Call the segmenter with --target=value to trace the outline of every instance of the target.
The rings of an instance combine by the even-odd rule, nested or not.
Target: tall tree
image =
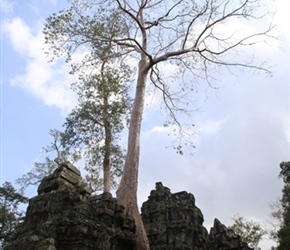
[[[260,41],[264,41],[272,27],[270,26],[265,30],[259,32],[239,34],[239,30],[230,31],[225,28],[227,24],[239,20],[257,20],[264,15],[259,14],[261,0],[205,0],[201,1],[183,0],[173,0],[169,2],[164,0],[136,0],[132,1],[124,0],[72,0],[70,8],[48,17],[44,32],[52,53],[57,56],[67,55],[67,59],[71,60],[71,55],[78,50],[89,52],[86,61],[76,66],[89,66],[96,57],[96,48],[102,48],[108,43],[115,47],[111,56],[117,56],[124,60],[131,57],[138,61],[137,66],[134,103],[132,109],[129,130],[127,153],[121,182],[117,192],[117,198],[120,203],[125,206],[125,211],[135,218],[137,234],[137,249],[149,249],[149,244],[143,224],[137,207],[137,196],[141,125],[146,91],[147,79],[160,91],[173,122],[179,123],[177,115],[180,111],[186,110],[187,101],[180,97],[181,92],[185,96],[190,93],[194,93],[194,88],[191,80],[187,81],[189,72],[194,78],[205,79],[210,83],[213,78],[209,70],[221,67],[229,68],[234,67],[241,67],[268,72],[262,64],[256,64],[252,59],[248,61],[243,57],[237,56],[230,58],[231,52],[239,53],[239,49],[255,45]],[[181,83],[177,86],[176,81],[170,81],[164,78],[161,68],[166,62],[172,64],[177,70],[171,74],[183,77]],[[183,131],[180,125],[178,131]]]
[[[64,132],[55,129],[48,132],[53,138],[53,142],[42,150],[45,155],[44,162],[36,161],[31,171],[16,180],[24,188],[30,185],[36,185],[46,176],[50,174],[62,163],[68,161],[73,163],[79,161],[82,157],[85,162],[85,181],[94,191],[101,190],[104,192],[110,192],[112,187],[117,187],[117,178],[121,177],[124,161],[124,150],[117,144],[120,134],[124,130],[124,126],[128,121],[132,100],[129,95],[128,83],[130,75],[128,67],[123,63],[122,72],[109,65],[108,58],[103,59],[100,73],[80,74],[79,81],[73,84],[73,88],[77,93],[79,98],[76,106],[71,112],[66,119]],[[103,172],[103,178],[100,176]]]
[[[290,161],[288,162],[281,162],[280,165],[280,178],[282,178],[284,183],[284,186],[282,190],[282,196],[281,200],[282,210],[282,226],[278,231],[278,244],[279,242],[278,250],[290,249]]]
[[[120,134],[124,129],[124,124],[130,112],[131,100],[128,94],[128,82],[130,74],[124,70],[121,71],[108,65],[108,61],[103,61],[100,72],[90,75],[81,76],[79,82],[74,85],[79,97],[78,104],[69,115],[64,125],[65,129],[66,143],[73,147],[79,147],[85,156],[88,182],[92,183],[101,182],[103,187],[103,192],[110,192],[112,186],[116,186],[115,177],[120,177],[122,172],[124,161],[124,153],[121,147],[117,144]],[[103,172],[103,178],[100,177],[99,172]]]
[[[19,208],[20,205],[28,202],[28,198],[24,197],[22,191],[17,191],[10,182],[5,182],[0,188],[0,248],[4,247],[12,238],[18,226],[22,221],[24,213]]]

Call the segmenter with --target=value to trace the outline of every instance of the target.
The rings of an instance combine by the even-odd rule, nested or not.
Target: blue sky
[[[222,76],[222,88],[214,90],[205,85],[200,85],[195,104],[198,110],[194,115],[193,119],[197,129],[196,134],[192,139],[196,145],[193,156],[186,155],[180,156],[165,147],[171,144],[166,132],[161,126],[163,121],[156,118],[162,116],[162,112],[158,108],[153,96],[147,97],[148,105],[144,117],[144,123],[141,140],[141,157],[139,187],[139,202],[145,201],[158,180],[174,192],[185,190],[195,195],[197,205],[202,209],[205,219],[205,225],[208,229],[216,216],[225,224],[230,224],[232,215],[238,214],[265,223],[270,212],[269,204],[275,201],[281,192],[282,182],[278,178],[280,161],[290,161],[290,121],[289,44],[289,2],[285,0],[277,0],[270,2],[276,10],[274,35],[279,39],[270,42],[270,46],[257,48],[257,55],[266,57],[273,66],[273,77],[268,77],[263,74],[250,75],[242,71],[237,79],[227,74]],[[31,169],[34,161],[40,158],[41,147],[50,144],[49,130],[55,128],[61,129],[66,114],[75,105],[75,97],[69,89],[69,85],[74,79],[68,75],[68,68],[60,62],[48,63],[43,52],[44,46],[42,32],[44,18],[65,6],[66,1],[48,0],[2,0],[1,5],[1,160],[1,182],[13,181]],[[28,195],[34,196],[37,192],[33,190]]]

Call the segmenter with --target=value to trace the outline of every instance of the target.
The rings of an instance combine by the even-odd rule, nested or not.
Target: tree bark
[[[103,105],[103,119],[105,134],[105,140],[103,166],[103,181],[104,187],[103,192],[106,193],[110,193],[111,191],[111,171],[110,173],[111,165],[111,157],[112,137],[113,137],[111,124],[109,120],[109,115],[108,111],[109,107],[109,98],[110,92],[107,86],[107,83],[105,73],[105,64],[107,63],[106,59],[104,59],[101,68],[102,85]]]
[[[110,167],[111,169],[110,163],[111,165],[111,161],[110,157],[111,157],[112,132],[110,124],[106,119],[105,121],[105,150],[103,162],[103,173],[104,193],[110,193],[111,191],[111,174]]]
[[[142,117],[144,105],[146,82],[149,70],[146,56],[142,54],[138,67],[138,76],[134,103],[131,116],[129,131],[128,145],[127,150],[127,154],[122,177],[119,187],[117,191],[117,199],[119,203],[125,207],[125,213],[130,216],[134,218],[136,227],[137,241],[136,250],[150,250],[148,238],[138,209],[137,202],[138,171],[139,164],[140,146],[140,138]]]
[[[103,118],[105,133],[105,149],[103,163],[103,177],[104,189],[104,193],[110,193],[111,189],[111,171],[110,173],[111,165],[111,157],[112,137],[112,130],[111,125],[109,120],[108,107],[108,91],[105,86],[103,86],[104,90],[104,101]],[[105,85],[105,81],[103,84]]]

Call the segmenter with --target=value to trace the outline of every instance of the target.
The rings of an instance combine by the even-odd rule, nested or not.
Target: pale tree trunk
[[[148,65],[147,60],[145,55],[142,55],[141,59],[138,66],[138,76],[134,103],[131,116],[129,131],[127,154],[125,164],[121,181],[119,187],[117,191],[117,198],[119,203],[125,207],[125,213],[128,215],[133,217],[135,221],[137,237],[137,243],[136,250],[150,250],[148,238],[138,209],[137,202],[138,171],[139,164],[140,146],[140,142],[141,124],[144,104],[145,94],[146,81],[148,74]]]
[[[111,191],[111,174],[110,170],[111,166],[110,167],[111,162],[110,161],[111,153],[112,135],[111,127],[109,123],[107,123],[107,128],[105,124],[105,128],[106,133],[105,144],[105,152],[103,162],[103,173],[104,193],[110,193]]]
[[[111,189],[111,174],[110,170],[111,166],[110,167],[111,161],[111,157],[112,137],[112,130],[111,125],[109,120],[108,107],[108,91],[105,86],[103,86],[104,90],[104,101],[103,118],[105,133],[105,149],[103,163],[103,177],[104,189],[104,193],[110,193]]]
[[[145,228],[138,209],[137,195],[138,181],[138,175],[140,152],[140,141],[141,127],[143,112],[145,96],[146,82],[150,66],[149,58],[147,52],[147,47],[148,43],[146,30],[144,25],[143,12],[140,8],[137,18],[142,35],[142,48],[139,52],[141,56],[138,66],[138,75],[134,103],[131,115],[128,140],[127,153],[120,186],[117,191],[117,199],[119,203],[125,207],[125,213],[128,215],[133,217],[135,224],[137,237],[136,250],[150,250],[149,242]]]
[[[107,87],[107,83],[105,75],[105,67],[106,61],[104,58],[101,68],[102,83],[103,101],[104,108],[103,109],[103,115],[102,113],[105,132],[105,149],[103,163],[103,180],[104,188],[103,192],[106,193],[110,193],[111,189],[111,176],[110,169],[111,159],[112,135],[112,129],[111,124],[109,120],[109,115],[108,110],[109,102],[108,97],[109,99],[109,90]]]

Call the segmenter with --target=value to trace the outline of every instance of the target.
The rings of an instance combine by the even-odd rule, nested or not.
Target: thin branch
[[[169,16],[171,11],[183,1],[184,0],[181,0],[179,1],[170,8],[167,12],[167,13],[160,17],[155,21],[153,23],[151,22],[147,22],[147,24],[151,24],[149,26],[144,29],[149,29],[154,26],[156,26],[160,23],[158,22],[162,22],[165,17]]]
[[[136,17],[129,11],[124,7],[122,5],[119,0],[116,0],[116,2],[117,2],[120,9],[135,21],[141,30],[144,29],[143,25],[142,25],[137,17]],[[127,4],[127,3],[125,0],[124,2]],[[139,11],[138,12],[139,14]]]
[[[236,13],[243,8],[246,4],[249,1],[247,0],[238,8],[233,10],[234,11],[227,13],[229,14],[224,15],[215,21],[210,24],[209,23],[209,22],[207,24],[203,31],[202,31],[196,40],[194,47],[198,47],[199,41],[205,33],[205,32],[213,27],[219,23],[226,20],[226,19],[230,18],[234,16],[244,16],[246,15],[242,13],[238,14],[240,13]],[[209,19],[207,20],[209,21]]]
[[[200,52],[199,51],[200,56],[205,59],[205,60],[210,62],[214,64],[222,65],[227,66],[232,66],[230,67],[236,66],[246,68],[261,70],[269,74],[272,72],[266,68],[262,67],[263,66],[259,66],[243,63],[232,63],[220,61],[214,60],[207,57],[205,55]]]
[[[208,6],[206,4],[206,8],[203,8],[205,9],[197,14],[199,15],[196,15],[196,17],[192,19],[187,28],[187,29],[184,40],[182,44],[182,49],[185,49],[186,44],[189,34],[191,28],[194,22],[201,16],[206,12]]]
[[[193,47],[193,48],[177,50],[178,51],[171,51],[164,54],[158,57],[153,58],[152,61],[152,66],[162,61],[165,61],[170,58],[176,56],[178,56],[189,53],[190,52],[194,52],[194,51],[198,52],[198,50],[197,49]]]
[[[170,113],[170,115],[173,119],[176,124],[180,127],[182,127],[175,114],[175,111],[173,111],[173,108],[177,107],[176,106],[173,101],[172,96],[166,90],[165,85],[160,77],[159,73],[157,72],[156,71],[157,67],[156,69],[152,68],[151,67],[150,77],[151,81],[155,87],[161,91],[163,98],[163,100]],[[154,74],[157,79],[156,81],[153,76]],[[160,86],[156,83],[158,83],[162,86]],[[169,103],[168,101],[169,99]]]

